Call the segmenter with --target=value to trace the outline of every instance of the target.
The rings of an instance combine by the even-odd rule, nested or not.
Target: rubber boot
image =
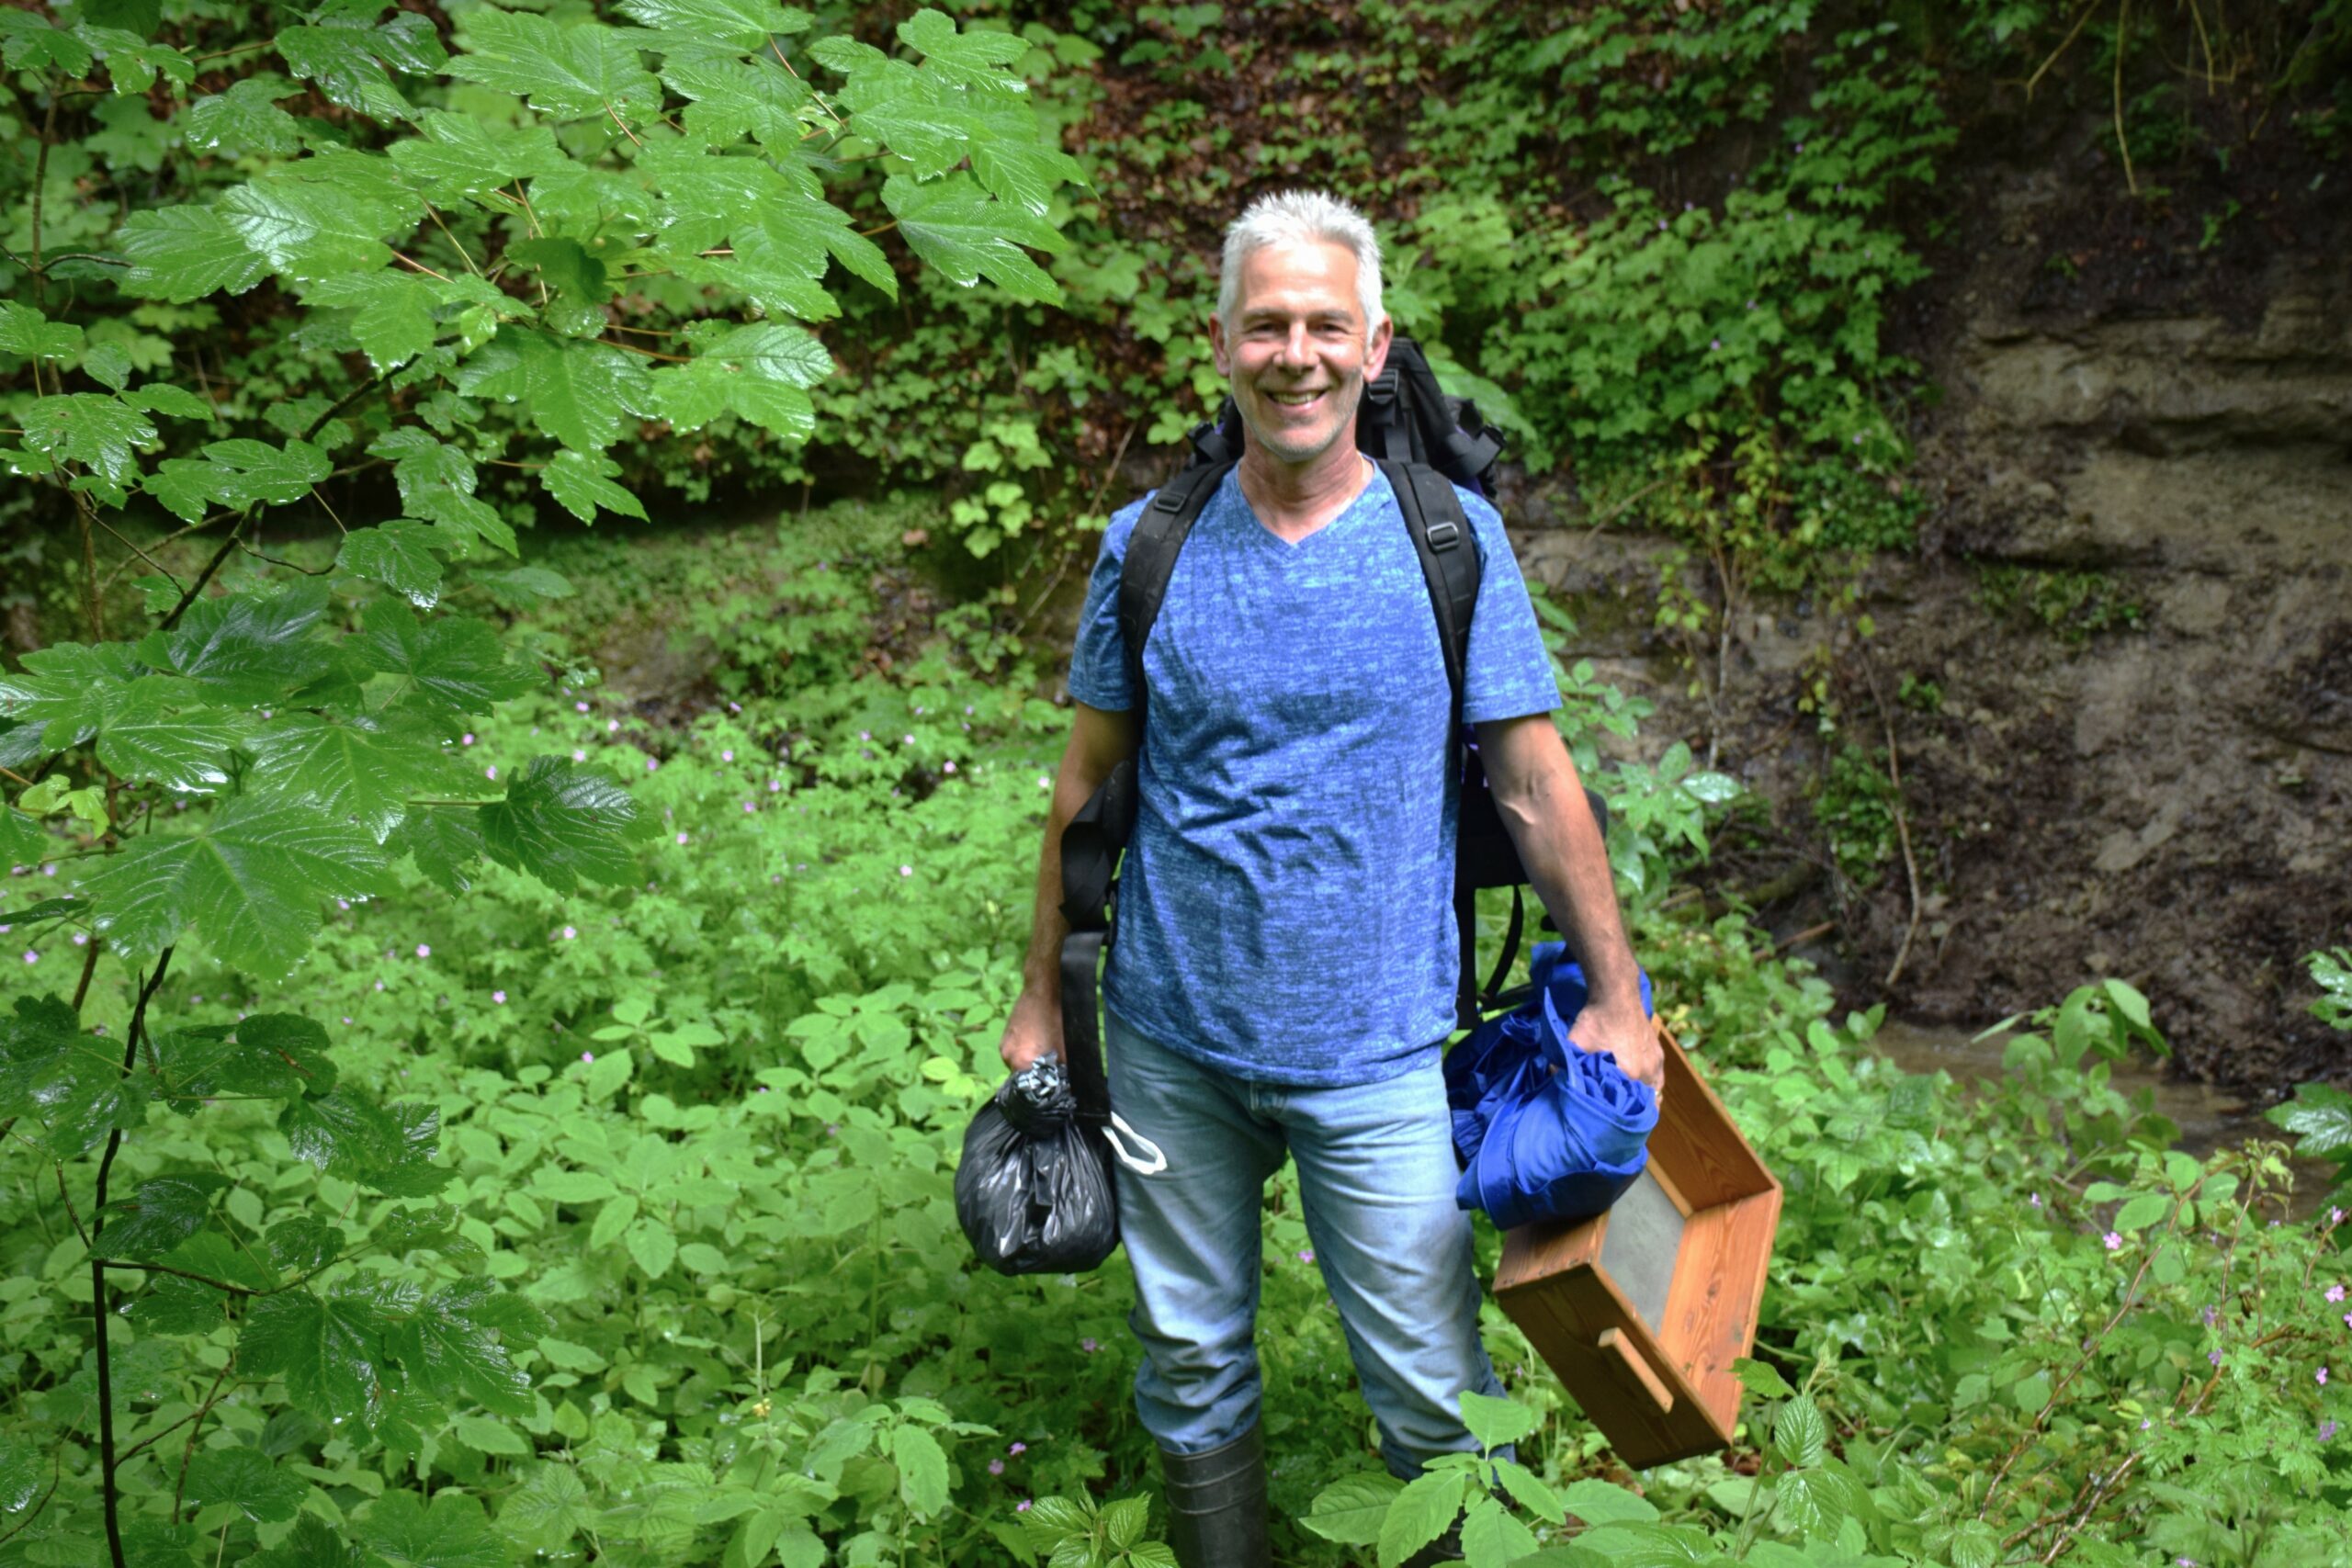
[[[1267,1483],[1261,1426],[1254,1426],[1243,1436],[1205,1453],[1186,1456],[1162,1450],[1164,1490],[1170,1516],[1170,1542],[1180,1568],[1272,1568],[1267,1526]]]

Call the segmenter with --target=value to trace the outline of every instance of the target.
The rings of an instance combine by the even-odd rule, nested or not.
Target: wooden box
[[[1628,1466],[1640,1469],[1729,1447],[1742,1392],[1731,1364],[1751,1349],[1781,1202],[1781,1190],[1662,1022],[1665,1098],[1645,1174],[1609,1213],[1576,1224],[1531,1224],[1507,1232],[1494,1285],[1498,1301]]]

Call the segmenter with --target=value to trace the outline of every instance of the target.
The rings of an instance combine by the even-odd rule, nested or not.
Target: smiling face
[[[1269,458],[1286,467],[1306,467],[1334,453],[1351,451],[1355,415],[1367,379],[1379,375],[1393,330],[1385,317],[1367,340],[1363,308],[1357,295],[1358,265],[1352,252],[1337,243],[1307,242],[1269,246],[1250,253],[1243,265],[1230,332],[1226,321],[1212,316],[1211,337],[1217,370],[1227,378],[1250,441]]]

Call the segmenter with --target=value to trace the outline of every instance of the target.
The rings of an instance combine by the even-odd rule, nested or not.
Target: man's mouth
[[[1265,394],[1268,400],[1286,408],[1304,409],[1312,406],[1318,401],[1324,394],[1322,389],[1306,391],[1285,392],[1269,392]]]

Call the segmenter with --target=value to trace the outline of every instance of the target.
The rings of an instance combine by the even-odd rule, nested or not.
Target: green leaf
[[[57,28],[37,13],[11,8],[0,13],[0,59],[11,69],[43,73],[55,70],[71,78],[86,74],[96,59],[91,48],[68,30]]]
[[[375,1293],[344,1289],[325,1298],[300,1287],[254,1300],[238,1340],[238,1365],[244,1374],[283,1380],[290,1403],[322,1420],[373,1424],[381,1398],[382,1337],[388,1323]]]
[[[129,955],[148,957],[193,931],[221,961],[263,976],[283,976],[307,950],[320,925],[320,900],[376,890],[386,863],[377,845],[365,833],[281,798],[244,796],[228,803],[192,834],[142,836],[83,879],[82,891],[97,902],[96,929]]]
[[[131,1197],[110,1201],[101,1213],[98,1252],[103,1256],[144,1261],[158,1260],[200,1229],[208,1219],[213,1195],[228,1186],[227,1178],[202,1172],[157,1178],[142,1182]]]
[[[601,456],[586,456],[573,450],[560,451],[540,472],[541,482],[549,494],[582,521],[593,524],[598,508],[643,520],[648,516],[640,502],[613,479],[622,471],[619,465]]]
[[[625,1235],[625,1246],[640,1270],[649,1278],[658,1279],[666,1273],[675,1258],[677,1244],[673,1234],[666,1224],[650,1217],[643,1217],[631,1225]]]
[[[502,1416],[528,1416],[535,1409],[528,1380],[513,1363],[500,1330],[502,1293],[487,1280],[477,1278],[457,1281],[435,1292],[391,1337],[390,1346],[401,1363],[435,1394],[454,1404],[469,1401]]]
[[[1488,1495],[1474,1501],[1462,1527],[1462,1556],[1476,1568],[1507,1564],[1537,1551],[1539,1544],[1532,1531],[1496,1499]]]
[[[719,143],[748,134],[781,152],[789,149],[804,132],[799,113],[813,98],[807,85],[775,62],[763,59],[673,53],[663,62],[662,81],[689,101],[683,115],[687,131],[707,143]]]
[[[119,1049],[111,1043],[80,1030],[74,1011],[53,998],[19,997],[13,1016],[0,1025],[0,1120],[15,1119],[42,1127],[49,1152],[61,1158],[74,1158],[102,1141],[115,1129],[133,1130],[143,1122],[152,1094],[151,1082],[141,1074],[124,1075]]]
[[[446,808],[425,808],[411,813],[383,845],[389,857],[411,856],[417,869],[440,887],[454,895],[467,892],[472,885],[471,869],[482,857],[483,846],[480,831],[470,812]]]
[[[618,1190],[608,1177],[596,1172],[542,1167],[534,1175],[530,1190],[559,1203],[576,1204],[609,1200],[616,1196]]]
[[[2169,1195],[2150,1193],[2136,1196],[2124,1202],[2117,1212],[2113,1223],[2113,1229],[2128,1234],[2135,1233],[2164,1221],[2171,1212],[2173,1201]]]
[[[228,783],[224,765],[228,752],[243,739],[245,725],[218,715],[187,715],[172,711],[166,705],[174,682],[150,679],[113,692],[97,725],[97,749],[100,761],[124,783],[154,783],[177,793],[207,793]]]
[[[248,743],[274,794],[309,802],[335,820],[357,825],[380,845],[407,815],[409,798],[470,790],[473,782],[447,750],[438,732],[418,718],[359,716],[343,722],[296,713],[280,716]]]
[[[335,562],[340,570],[390,587],[421,609],[430,609],[438,602],[444,570],[428,545],[436,536],[430,526],[406,519],[394,519],[376,526],[354,530],[344,539]]]
[[[1461,1470],[1429,1471],[1405,1485],[1391,1503],[1381,1528],[1377,1547],[1379,1568],[1394,1568],[1437,1538],[1452,1524],[1460,1512],[1468,1478]]]
[[[654,406],[682,430],[692,430],[729,411],[794,443],[806,441],[814,430],[814,405],[803,390],[832,372],[831,357],[802,329],[766,322],[738,328],[713,343],[688,366],[657,371],[653,377]]]
[[[131,1303],[129,1316],[142,1334],[173,1335],[207,1335],[228,1323],[227,1293],[198,1282],[165,1275],[149,1276],[147,1290]]]
[[[82,355],[83,372],[118,395],[124,391],[133,368],[129,351],[119,343],[106,342],[91,345]],[[145,404],[126,399],[126,404],[145,412]]]
[[[126,403],[142,412],[160,412],[171,417],[212,420],[216,412],[212,404],[196,394],[173,384],[151,381],[121,394]]]
[[[2039,1372],[2018,1382],[2011,1390],[2011,1402],[2022,1413],[2030,1415],[2037,1414],[2048,1404],[2052,1390],[2052,1380],[2046,1372]]]
[[[370,154],[348,153],[334,158],[314,157],[282,165],[268,175],[224,192],[215,205],[222,223],[273,269],[295,279],[323,279],[340,273],[372,271],[390,265],[391,253],[382,238],[412,229],[424,214],[411,193],[367,180],[365,164],[378,161]]]
[[[285,1472],[255,1448],[239,1446],[204,1450],[196,1455],[187,1469],[186,1496],[194,1505],[229,1504],[254,1523],[283,1523],[295,1517],[309,1489],[302,1481]]]
[[[1781,1398],[1794,1396],[1795,1391],[1778,1370],[1767,1363],[1749,1358],[1743,1357],[1735,1359],[1732,1369],[1745,1390],[1760,1397]]]
[[[29,359],[72,361],[82,352],[83,332],[78,326],[50,322],[41,313],[27,306],[12,302],[0,302],[0,352]]]
[[[676,32],[754,51],[767,49],[771,35],[793,35],[808,30],[814,19],[807,10],[777,5],[774,0],[622,0],[618,8],[626,15],[650,28]]]
[[[25,409],[21,416],[25,445],[58,461],[78,463],[118,485],[130,485],[140,477],[133,449],[156,440],[156,427],[118,397],[89,393],[74,393],[39,399]]]
[[[1773,1446],[1788,1464],[1802,1467],[1818,1464],[1826,1450],[1827,1427],[1819,1409],[1809,1398],[1796,1397],[1783,1404],[1774,1420]]]
[[[417,125],[422,134],[394,142],[387,153],[411,184],[421,186],[429,199],[441,203],[480,196],[517,178],[551,174],[569,162],[556,143],[550,128],[536,124],[514,128],[492,125],[469,115],[435,108],[424,113]]]
[[[438,1108],[417,1100],[379,1106],[351,1089],[340,1089],[288,1101],[278,1122],[295,1156],[368,1189],[392,1196],[425,1196],[446,1184],[452,1172],[433,1163],[439,1134]]]
[[[1369,1546],[1376,1543],[1390,1506],[1403,1488],[1403,1483],[1385,1472],[1374,1472],[1345,1478],[1329,1486],[1317,1495],[1308,1513],[1298,1521],[1320,1537],[1343,1545]]]
[[[362,1568],[361,1550],[344,1540],[319,1517],[308,1513],[299,1516],[292,1531],[278,1547],[250,1560],[245,1568]]]
[[[297,439],[279,446],[247,437],[212,443],[202,448],[204,457],[230,470],[232,476],[220,480],[222,499],[232,505],[283,504],[300,501],[332,473],[333,462],[319,447]]]
[[[517,401],[539,429],[575,451],[600,452],[619,437],[623,408],[643,406],[647,396],[645,373],[626,355],[606,344],[586,343],[537,331],[509,328],[469,358],[458,373],[461,391]],[[498,15],[482,9],[477,18]],[[541,20],[525,16],[514,20]]]
[[[243,294],[269,274],[269,261],[255,252],[217,209],[207,207],[177,206],[138,210],[128,216],[117,236],[117,245],[130,265],[119,287],[135,298],[185,303],[213,293]]]
[[[969,287],[984,275],[1016,299],[1058,305],[1063,301],[1059,287],[1019,248],[1023,244],[1051,252],[1065,249],[1065,242],[1053,227],[1019,207],[992,199],[967,175],[956,173],[921,186],[895,175],[884,183],[883,198],[912,250],[956,283]]]
[[[464,26],[464,52],[448,62],[448,74],[523,96],[533,107],[565,118],[605,118],[609,108],[625,119],[645,120],[660,113],[661,85],[642,67],[634,46],[616,30],[594,21],[564,27],[540,16],[500,12],[484,7],[468,14]]]
[[[325,585],[306,579],[274,593],[250,592],[194,601],[173,631],[153,633],[137,646],[137,656],[153,667],[186,676],[204,698],[228,706],[254,706],[286,699],[329,671],[328,650],[315,634],[329,600]]]
[[[345,18],[332,18],[326,26],[296,27],[277,33],[274,46],[295,77],[312,82],[328,101],[379,121],[395,121],[412,118],[413,108],[392,84],[389,73],[376,57],[377,34],[370,26]]]
[[[492,1532],[479,1500],[454,1489],[436,1494],[429,1506],[412,1491],[390,1491],[371,1505],[355,1530],[362,1543],[397,1568],[510,1568],[511,1555]]]
[[[494,508],[476,497],[448,485],[421,485],[408,502],[410,511],[440,525],[441,536],[449,542],[458,554],[469,553],[475,539],[513,556],[518,554],[515,533]]]
[[[417,273],[388,269],[323,277],[309,284],[303,292],[306,304],[354,310],[350,323],[352,334],[379,372],[395,367],[431,349],[438,335],[434,311],[443,299],[445,287]]]
[[[927,1518],[941,1513],[949,1505],[951,1495],[947,1459],[932,1433],[918,1426],[902,1423],[891,1430],[891,1454],[899,1472],[900,1498],[916,1517]]]
[[[197,98],[182,116],[182,129],[188,146],[196,151],[288,158],[300,149],[300,122],[276,105],[298,90],[273,74],[262,73],[235,82],[221,94]]]
[[[1460,1413],[1464,1425],[1484,1450],[1495,1450],[1531,1435],[1542,1422],[1539,1413],[1509,1399],[1488,1396],[1474,1391],[1464,1391],[1460,1397]]]
[[[151,1039],[143,1059],[161,1082],[161,1092],[174,1099],[232,1095],[282,1099],[325,1092],[334,1088],[338,1073],[326,1054],[330,1044],[323,1027],[297,1014],[264,1013],[243,1018],[232,1025],[197,1027]]]
[[[2299,1085],[2294,1100],[2272,1108],[2265,1113],[2267,1121],[2298,1137],[2295,1154],[2306,1157],[2335,1155],[2352,1148],[2352,1093],[2322,1083]]]
[[[629,844],[640,832],[637,805],[623,787],[602,775],[578,768],[557,757],[543,756],[532,759],[509,784],[504,801],[480,807],[480,819],[486,852],[502,864],[528,873],[559,892],[571,893],[582,880],[617,886],[634,879],[635,859]]]
[[[458,1440],[483,1454],[511,1457],[526,1457],[534,1451],[529,1443],[503,1422],[488,1416],[459,1415],[453,1418],[450,1428]]]
[[[500,702],[526,694],[540,682],[534,672],[507,661],[499,636],[486,622],[446,615],[422,619],[399,603],[384,600],[369,605],[362,615],[362,632],[353,645],[371,669],[400,677],[399,698],[414,698],[429,708],[457,715],[483,714]]]
[[[1012,91],[1024,91],[1026,85],[1002,70],[1028,52],[1029,43],[1015,33],[979,30],[957,31],[955,21],[944,12],[926,7],[898,26],[896,31],[900,42],[926,56],[925,70],[964,85]]]
[[[587,1244],[591,1251],[600,1251],[620,1238],[639,1213],[639,1201],[635,1196],[621,1193],[604,1204],[590,1229]]]
[[[1572,1482],[1563,1492],[1560,1500],[1566,1512],[1592,1526],[1622,1522],[1646,1522],[1657,1519],[1659,1511],[1647,1500],[1623,1488],[1591,1477]]]
[[[320,1269],[342,1252],[345,1238],[341,1229],[311,1215],[295,1215],[273,1224],[264,1237],[264,1247],[274,1265],[291,1273],[303,1274]]]
[[[502,1530],[521,1547],[543,1553],[558,1553],[570,1545],[582,1529],[594,1523],[597,1516],[585,1487],[571,1465],[549,1462],[534,1466],[520,1486],[508,1494],[501,1506],[497,1522]]]

